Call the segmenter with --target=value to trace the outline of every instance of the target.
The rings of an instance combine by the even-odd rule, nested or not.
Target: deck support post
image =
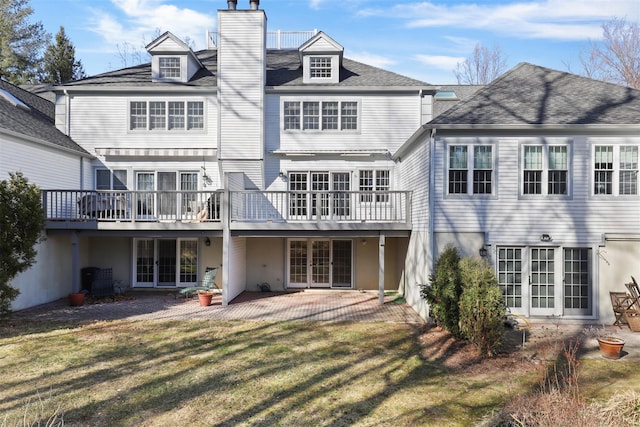
[[[379,243],[378,247],[379,249],[378,253],[379,257],[379,272],[378,276],[379,300],[380,305],[384,305],[384,297],[385,273],[384,275],[385,267],[385,234],[380,234],[379,239]]]
[[[79,251],[78,236],[76,231],[71,233],[72,259],[72,264],[71,268],[72,272],[72,278],[71,282],[72,286],[72,290],[71,291],[75,293],[80,291],[80,278],[79,255]]]

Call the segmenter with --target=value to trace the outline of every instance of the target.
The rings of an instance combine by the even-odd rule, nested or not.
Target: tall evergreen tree
[[[42,55],[50,36],[45,30],[41,22],[31,23],[27,20],[33,11],[29,4],[29,0],[0,0],[0,76],[14,84],[32,83],[37,82]]]
[[[75,48],[65,33],[64,27],[61,26],[59,31],[55,37],[55,43],[49,44],[44,56],[43,73],[42,81],[45,83],[58,84],[86,77],[81,61],[75,59]]]

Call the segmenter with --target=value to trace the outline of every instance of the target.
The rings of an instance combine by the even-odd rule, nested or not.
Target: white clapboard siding
[[[126,95],[120,94],[93,96],[95,95],[76,95],[71,98],[71,118],[70,135],[75,141],[92,154],[96,154],[96,148],[215,148],[217,131],[217,103],[213,92],[207,95],[179,94],[132,94]],[[133,131],[129,130],[129,102],[134,101],[203,101],[205,106],[205,123],[204,130],[183,131],[155,130],[139,130]],[[62,108],[62,104],[56,106],[56,111]],[[58,98],[58,103],[62,102],[65,98]]]
[[[400,147],[420,126],[420,98],[414,95],[332,94],[331,95],[311,97],[302,95],[298,96],[288,95],[284,96],[272,95],[268,96],[267,111],[267,150],[386,150],[392,153]],[[345,101],[357,101],[359,105],[359,127],[358,131],[283,130],[281,115],[281,105],[284,100]]]
[[[264,119],[264,90],[266,75],[266,60],[265,37],[266,18],[263,11],[246,11],[219,11],[218,74],[218,97],[220,104],[219,124],[220,128],[220,142],[218,155],[221,160],[234,159],[263,159]]]
[[[83,161],[88,165],[88,160],[77,154],[52,147],[11,137],[0,136],[0,179],[8,179],[8,172],[22,172],[28,180],[43,189],[79,189],[81,181],[81,165]]]
[[[571,198],[561,198],[549,196],[523,198],[520,194],[520,144],[540,142],[539,138],[475,138],[474,141],[496,142],[498,160],[496,185],[498,190],[496,197],[469,196],[447,196],[445,185],[446,156],[445,141],[464,143],[464,138],[439,138],[436,145],[435,160],[435,188],[434,231],[439,232],[490,232],[490,240],[500,242],[532,242],[538,240],[541,233],[550,234],[555,242],[572,242],[583,243],[600,241],[603,233],[637,233],[640,228],[640,200],[638,196],[618,197],[595,197],[591,195],[592,175],[590,145],[584,135],[562,138],[547,138],[552,142],[569,141],[571,145],[570,167],[571,181]],[[640,143],[640,138],[626,138],[627,143]],[[599,139],[598,144],[612,141]]]
[[[232,300],[246,290],[247,285],[246,280],[247,271],[246,256],[247,239],[244,237],[230,237],[228,250],[229,252],[229,265],[225,265],[224,268],[228,268],[228,282],[223,297],[226,303]]]
[[[430,154],[429,138],[427,137],[424,141],[413,145],[409,151],[403,153],[396,166],[398,183],[396,188],[400,190],[407,190],[412,192],[411,196],[412,204],[412,218],[413,230],[426,232],[428,231],[430,210],[429,206]]]

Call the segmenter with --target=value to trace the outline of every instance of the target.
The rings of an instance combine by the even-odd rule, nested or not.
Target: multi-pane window
[[[332,62],[331,57],[309,57],[310,75],[311,78],[332,78]]]
[[[159,78],[180,78],[181,75],[180,58],[170,57],[163,57],[159,59]]]
[[[195,130],[204,128],[204,103],[201,101],[191,101],[187,102],[181,101],[132,101],[130,104],[130,130],[185,130],[186,123],[186,130]]]
[[[638,159],[638,146],[621,146],[620,149],[619,164],[620,168],[619,177],[619,195],[637,195]]]
[[[303,129],[319,129],[320,117],[320,111],[319,102],[303,102]]]
[[[388,192],[390,188],[389,170],[360,170],[359,175],[359,191],[364,193],[360,193],[360,202],[372,202],[374,192],[378,192],[375,198],[376,202],[389,202],[389,196]]]
[[[594,177],[594,194],[613,194],[613,146],[595,146]]]
[[[184,129],[185,124],[184,103],[182,102],[168,102],[168,129]]]
[[[453,145],[449,147],[448,189],[449,194],[469,194],[469,190],[473,194],[492,194],[493,190],[493,151],[492,146],[486,145],[466,146],[468,145]],[[473,156],[471,162],[469,158],[469,150],[471,146],[473,152]]]
[[[474,146],[474,160],[473,183],[473,194],[491,194],[492,190],[492,146]]]
[[[589,314],[591,297],[590,294],[590,266],[591,250],[587,248],[564,248],[564,305],[565,313],[570,314]]]
[[[564,145],[553,145],[549,146],[537,145],[526,145],[523,147],[522,194],[527,195],[568,195],[568,146]]]
[[[501,288],[506,306],[510,308],[518,308],[522,307],[522,248],[510,248],[506,247],[498,249],[498,264],[497,268],[498,276],[498,281]]]
[[[136,101],[130,103],[130,127],[132,130],[141,129],[147,129],[147,102],[142,102]]]
[[[149,127],[151,130],[156,129],[166,129],[166,117],[165,102],[149,102]]]
[[[127,190],[127,170],[119,170],[97,169],[96,172],[96,190]]]
[[[595,145],[593,153],[593,186],[594,195],[638,195],[638,145]]]
[[[284,101],[283,106],[283,126],[284,130],[358,130],[358,103],[349,101]]]

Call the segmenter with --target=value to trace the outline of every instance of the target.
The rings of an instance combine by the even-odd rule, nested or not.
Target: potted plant
[[[622,338],[616,336],[606,329],[604,325],[600,328],[588,327],[585,331],[585,335],[595,337],[598,343],[601,354],[604,358],[611,359],[620,359],[625,342]]]
[[[204,306],[205,307],[211,305],[211,303],[213,296],[213,292],[209,291],[204,291],[200,290],[202,291],[198,291],[198,295],[199,301],[200,306]]]

